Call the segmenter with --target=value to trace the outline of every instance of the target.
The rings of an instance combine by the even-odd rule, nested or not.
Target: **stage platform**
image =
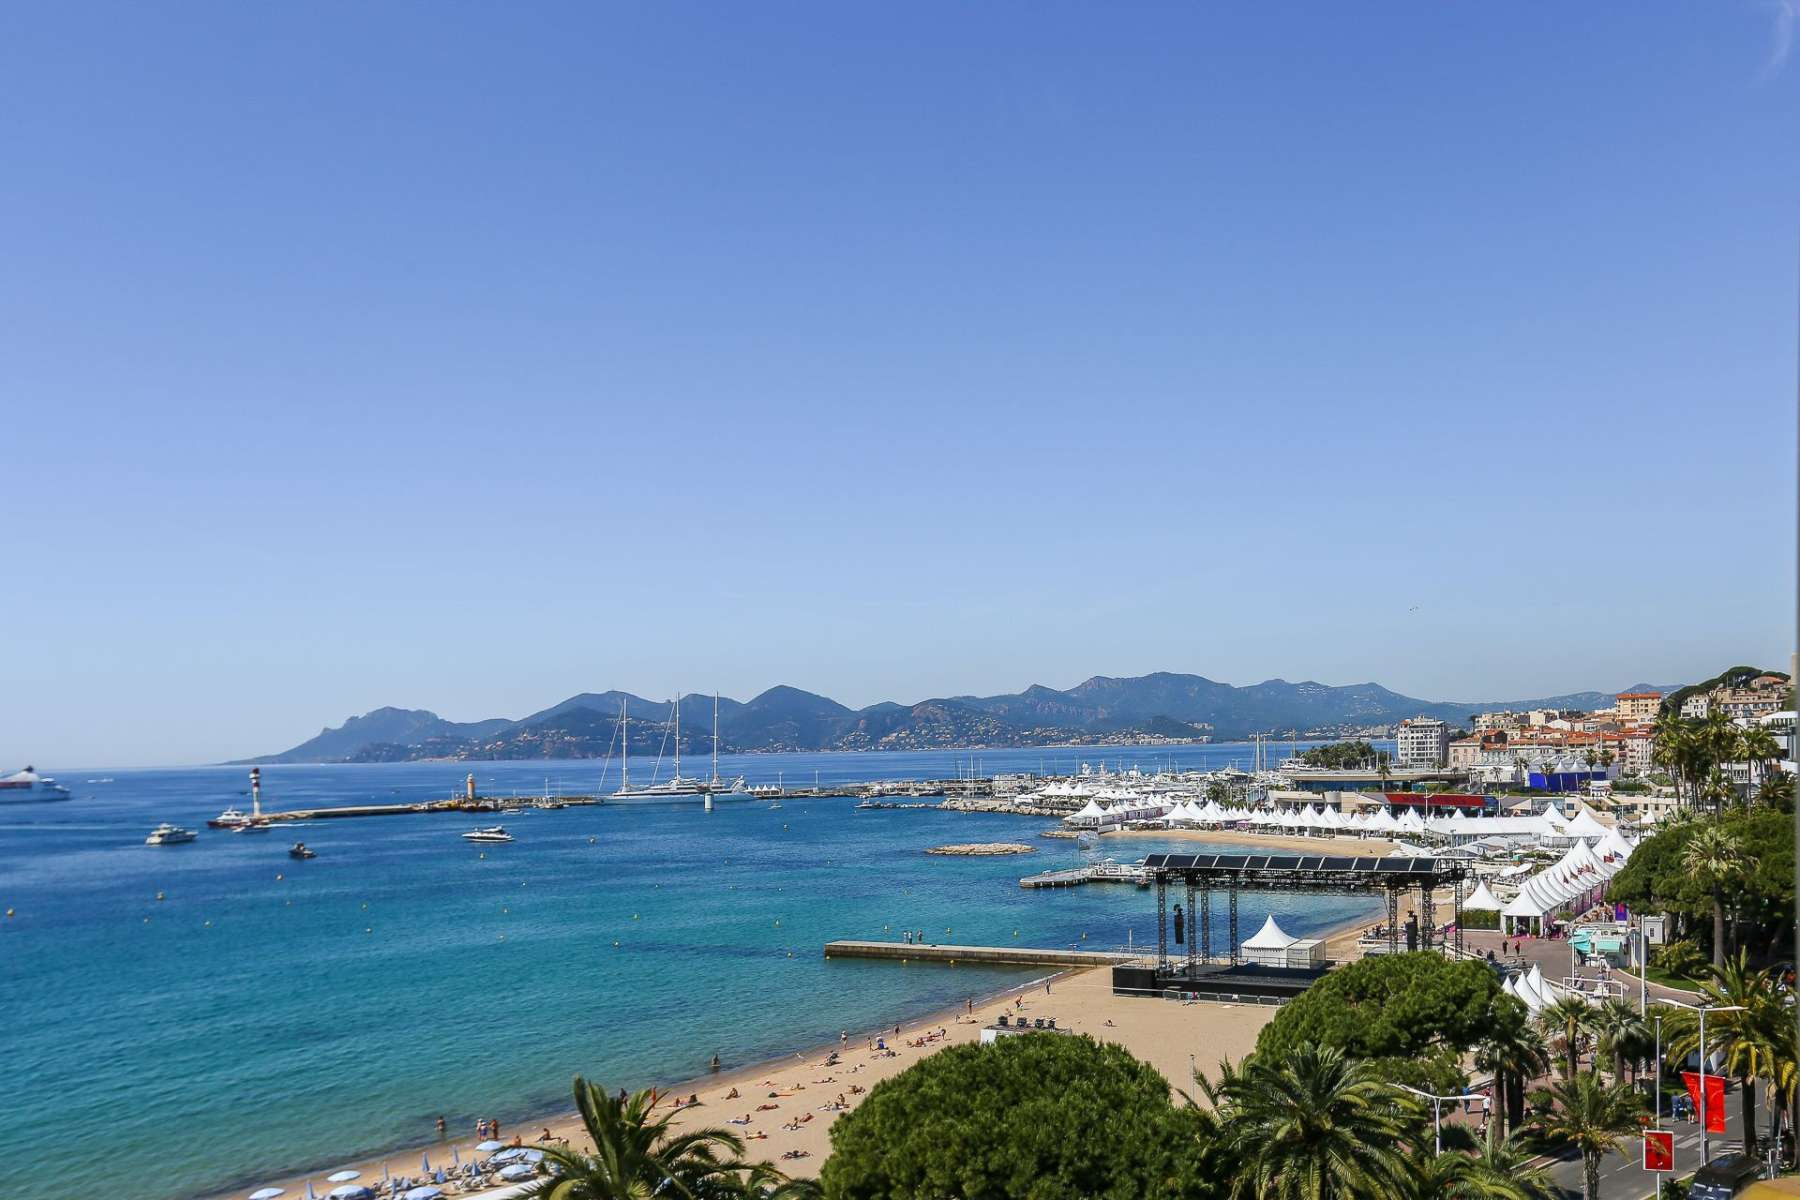
[[[1143,959],[1113,967],[1112,989],[1115,994],[1165,997],[1174,994],[1207,1000],[1278,1005],[1296,997],[1328,973],[1334,964],[1326,963],[1308,967],[1277,967],[1251,963],[1196,963],[1192,976],[1182,969],[1186,965],[1179,959],[1171,961],[1172,970],[1158,971],[1154,959]]]

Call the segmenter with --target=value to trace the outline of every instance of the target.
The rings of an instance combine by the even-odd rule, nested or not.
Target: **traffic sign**
[[[1674,1132],[1667,1130],[1644,1130],[1642,1161],[1643,1170],[1655,1172],[1672,1172],[1674,1168]]]

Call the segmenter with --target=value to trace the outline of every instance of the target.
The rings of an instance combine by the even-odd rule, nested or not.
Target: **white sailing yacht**
[[[682,697],[678,694],[674,703],[674,772],[671,778],[659,782],[654,780],[650,784],[634,788],[629,782],[628,702],[621,702],[620,735],[622,774],[620,788],[612,794],[612,799],[675,799],[704,797],[712,790],[707,782],[696,778],[686,778],[681,775],[680,706]]]

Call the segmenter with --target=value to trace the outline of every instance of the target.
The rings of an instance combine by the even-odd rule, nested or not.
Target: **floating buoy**
[[[774,927],[779,927],[781,923],[779,919],[774,921]]]
[[[212,926],[212,922],[209,919],[204,922],[204,927],[210,928]]]
[[[365,934],[372,934],[372,927],[365,927]]]
[[[291,907],[294,902],[290,899],[285,902],[285,905]]]
[[[8,919],[14,918],[15,913],[14,908],[8,907],[5,914]]]
[[[790,959],[794,958],[794,954],[790,951],[786,956]]]
[[[617,939],[613,943],[613,948],[619,948],[620,943]]]
[[[161,891],[158,891],[155,896],[156,901],[160,902],[165,900],[165,893]]]
[[[284,875],[278,872],[275,879],[279,882],[284,880]]]
[[[596,844],[597,840],[595,837],[591,836],[588,839],[589,845]]]
[[[503,914],[508,914],[511,910],[507,907],[503,906],[502,910]]]
[[[635,913],[631,915],[633,920],[639,920],[640,918],[639,914]]]
[[[481,852],[479,855],[479,859],[483,860],[487,857],[485,852]]]

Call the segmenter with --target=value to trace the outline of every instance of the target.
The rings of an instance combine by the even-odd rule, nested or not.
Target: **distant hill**
[[[722,698],[718,702],[720,745],[727,752],[993,747],[1235,739],[1258,731],[1283,736],[1342,736],[1389,726],[1404,718],[1425,714],[1462,727],[1475,712],[1501,709],[1606,707],[1616,693],[1594,691],[1519,700],[1433,701],[1409,697],[1372,683],[1336,685],[1275,679],[1240,687],[1189,674],[1162,672],[1136,677],[1095,676],[1065,690],[1035,684],[1013,695],[937,697],[909,705],[886,701],[855,710],[824,696],[780,684],[745,702]],[[652,755],[673,749],[673,704],[615,691],[582,693],[519,719],[452,723],[427,710],[381,708],[348,720],[284,752],[246,761],[267,763],[600,757],[615,751],[621,703],[629,706],[631,752]],[[702,755],[711,750],[713,699],[693,695],[682,705],[681,752]],[[1621,690],[1670,692],[1676,685],[1637,685]]]

